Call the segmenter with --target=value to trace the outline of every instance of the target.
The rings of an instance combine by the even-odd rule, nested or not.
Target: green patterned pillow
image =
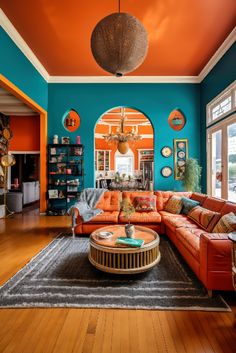
[[[232,212],[231,211],[230,213],[223,215],[215,226],[213,230],[213,233],[228,233],[236,231],[236,217],[234,213]]]
[[[180,214],[182,209],[183,204],[182,202],[182,198],[177,196],[172,196],[168,201],[166,205],[165,206],[164,210],[173,214]]]

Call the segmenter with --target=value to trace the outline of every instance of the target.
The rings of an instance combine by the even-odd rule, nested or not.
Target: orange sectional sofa
[[[156,195],[156,211],[146,212],[135,212],[130,219],[131,223],[143,225],[153,229],[160,234],[166,234],[174,244],[191,268],[209,291],[214,290],[233,290],[232,279],[232,270],[231,257],[232,243],[228,239],[228,235],[223,233],[209,233],[201,228],[184,214],[173,214],[164,210],[166,204],[172,195],[188,197],[199,202],[202,207],[217,212],[223,215],[233,211],[236,215],[236,204],[199,193],[194,193],[163,191],[140,191],[134,192],[106,191],[103,195],[96,207],[102,209],[103,213],[95,217],[89,222],[83,223],[79,214],[77,218],[77,225],[75,229],[75,233],[80,234],[90,234],[92,231],[110,224],[124,224],[128,222],[120,208],[120,201],[127,198],[132,204],[136,196],[149,196]]]

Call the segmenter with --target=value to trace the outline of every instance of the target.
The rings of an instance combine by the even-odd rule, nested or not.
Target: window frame
[[[213,124],[220,121],[220,120],[236,111],[236,79],[235,81],[231,83],[228,87],[207,104],[206,109],[206,126],[209,127]],[[213,109],[218,105],[222,103],[225,99],[229,98],[230,96],[231,98],[231,109],[221,115],[215,119],[213,119]]]

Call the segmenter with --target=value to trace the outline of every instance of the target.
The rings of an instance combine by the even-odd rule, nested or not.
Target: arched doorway
[[[150,121],[141,111],[128,107],[118,107],[110,110],[103,114],[97,123],[95,129],[95,180],[97,188],[106,187],[113,190],[117,189],[122,190],[153,190],[154,178],[154,133],[152,125]]]

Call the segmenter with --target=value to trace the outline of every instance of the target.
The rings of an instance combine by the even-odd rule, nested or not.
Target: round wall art
[[[170,114],[168,118],[168,122],[170,126],[172,129],[177,131],[180,130],[185,126],[186,120],[184,116],[181,112],[182,111],[177,110],[173,110]]]
[[[163,177],[170,177],[172,174],[172,168],[167,166],[166,166],[161,169],[161,173]]]
[[[80,124],[80,117],[76,111],[72,110],[71,110],[64,116],[63,121],[63,125],[66,130],[70,132],[74,132],[75,131],[79,128]]]
[[[161,150],[161,152],[162,156],[167,158],[171,156],[172,154],[172,148],[168,146],[164,146]]]

